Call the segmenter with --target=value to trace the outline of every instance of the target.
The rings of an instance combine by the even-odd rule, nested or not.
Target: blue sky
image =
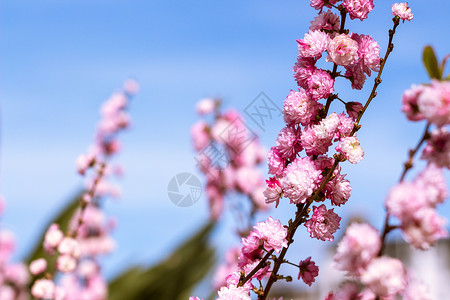
[[[120,248],[107,260],[106,272],[110,275],[123,267],[126,262],[155,262],[205,221],[208,215],[204,198],[191,208],[178,208],[169,201],[166,190],[169,179],[181,172],[197,172],[188,129],[197,119],[194,110],[196,102],[203,97],[216,96],[223,97],[227,106],[242,110],[263,90],[280,107],[290,89],[297,88],[291,72],[298,48],[295,39],[302,38],[316,12],[306,1],[22,1],[1,0],[0,29],[1,179],[1,191],[7,199],[7,209],[1,225],[16,231],[18,238],[18,257],[24,254],[46,222],[81,185],[81,178],[75,173],[74,160],[91,142],[100,104],[129,77],[137,78],[142,90],[135,98],[130,111],[133,119],[133,128],[123,135],[124,151],[117,159],[125,166],[126,177],[121,181],[123,199],[106,204],[107,213],[117,216],[119,225],[115,233]],[[362,121],[363,127],[359,134],[366,156],[358,166],[345,164],[344,168],[354,188],[351,204],[335,210],[346,216],[358,211],[370,209],[374,214],[367,216],[377,225],[381,224],[382,209],[381,202],[390,186],[398,179],[408,148],[415,145],[424,125],[408,123],[400,112],[401,93],[412,84],[428,80],[421,63],[421,51],[425,45],[432,44],[441,58],[450,50],[447,19],[450,5],[446,0],[435,1],[409,1],[416,19],[399,26],[394,52],[389,59],[377,97]],[[383,53],[387,42],[387,31],[391,26],[390,6],[393,2],[375,1],[375,8],[366,21],[353,20],[347,23],[352,32],[370,34],[380,43]],[[267,148],[272,146],[283,120],[274,120],[267,132],[258,131]],[[346,82],[337,84],[340,95],[356,101],[362,101],[369,95],[369,87],[358,93],[343,91],[349,86]],[[288,220],[292,209],[288,205],[281,205],[272,215]],[[306,257],[324,244],[313,242],[310,249],[296,249]],[[450,204],[440,208],[443,214],[450,215]],[[226,236],[224,225],[217,233]]]

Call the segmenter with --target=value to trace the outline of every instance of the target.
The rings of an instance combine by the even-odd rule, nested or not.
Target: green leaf
[[[446,65],[448,58],[450,58],[450,54],[447,54],[442,61],[439,69],[441,76],[442,77],[444,73]],[[447,76],[448,78],[448,75]]]
[[[44,258],[47,260],[48,266],[47,270],[52,274],[55,267],[56,260],[56,256],[47,254],[43,248],[43,243],[46,231],[50,225],[54,223],[59,224],[60,228],[63,232],[67,232],[68,226],[69,228],[69,223],[74,213],[77,209],[81,200],[82,191],[74,196],[58,214],[44,227],[42,232],[34,247],[30,248],[31,250],[24,260],[25,263],[28,264],[32,261],[39,258]]]
[[[440,80],[442,75],[440,71],[438,66],[438,62],[434,51],[432,47],[430,46],[426,46],[423,51],[423,62],[426,69],[431,79],[436,79]]]
[[[191,292],[196,285],[209,273],[215,261],[215,251],[208,243],[209,237],[216,222],[209,222],[204,226],[188,240],[181,245],[170,255],[165,260],[150,268],[138,267],[132,267],[119,275],[109,283],[109,300],[117,300],[128,299],[133,300],[156,299],[186,300],[191,296]]]

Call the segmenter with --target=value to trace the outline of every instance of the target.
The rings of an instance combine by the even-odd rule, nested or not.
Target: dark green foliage
[[[214,227],[215,223],[209,222],[187,241],[180,246],[168,257],[163,261],[149,268],[139,267],[132,267],[116,277],[109,284],[109,300],[121,300],[125,299],[134,300],[154,299],[187,300],[191,294],[193,289],[204,277],[211,269],[214,264],[215,258],[215,251],[208,243],[209,237]]]
[[[163,261],[154,266],[148,268],[139,266],[131,267],[115,278],[109,283],[109,299],[114,300],[167,299],[174,300],[181,299],[185,300],[189,298],[191,292],[202,279],[206,276],[213,266],[215,262],[215,249],[208,244],[209,238],[216,222],[209,222],[204,226],[189,239],[181,245],[168,257]],[[60,228],[63,232],[67,232],[69,224],[72,216],[79,206],[81,193],[75,196],[61,211],[52,221],[48,223],[35,246],[26,257],[24,262],[28,264],[32,261],[38,258],[45,258],[48,263],[48,272],[53,273],[56,261],[56,255],[50,255],[45,252],[42,245],[47,228],[53,223],[59,224]]]
[[[426,69],[431,79],[436,79],[440,80],[442,76],[442,73],[438,65],[438,62],[434,51],[432,47],[430,46],[426,46],[423,51],[423,62]]]

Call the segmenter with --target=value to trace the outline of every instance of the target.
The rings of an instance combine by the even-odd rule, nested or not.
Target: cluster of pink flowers
[[[380,61],[380,49],[378,43],[369,36],[365,35],[353,33],[346,34],[339,31],[340,17],[330,11],[321,11],[319,15],[311,23],[310,30],[302,40],[297,40],[299,45],[299,54],[297,62],[294,67],[295,78],[299,86],[304,89],[309,97],[315,100],[326,98],[334,91],[334,78],[326,71],[315,66],[317,62],[322,56],[325,51],[328,54],[325,60],[345,67],[345,77],[350,80],[354,89],[362,89],[364,83],[366,79],[366,75],[370,76],[372,71],[378,72]],[[363,19],[371,9],[363,9],[373,6],[372,1],[348,1],[344,1],[343,6],[358,8],[348,10],[349,14]],[[313,110],[318,105],[310,105]]]
[[[370,225],[363,223],[352,223],[347,229],[344,236],[338,245],[337,252],[334,258],[335,264],[337,268],[345,272],[353,281],[343,285],[336,291],[328,295],[327,300],[348,299],[375,299],[380,296],[383,299],[395,299],[396,295],[401,295],[407,299],[431,299],[428,291],[425,285],[415,280],[410,279],[411,275],[407,271],[400,260],[387,256],[379,256],[382,244],[379,232]],[[410,294],[416,290],[421,293],[415,295]]]
[[[259,143],[256,136],[245,123],[240,113],[235,110],[229,110],[225,112],[220,111],[220,100],[207,98],[200,101],[197,106],[197,112],[201,115],[212,118],[212,125],[204,120],[200,120],[191,127],[191,134],[194,146],[197,153],[196,158],[200,171],[207,177],[206,192],[209,201],[211,217],[215,220],[219,218],[223,209],[225,196],[229,193],[237,192],[246,196],[251,200],[251,212],[268,209],[263,195],[264,185],[264,180],[258,167],[266,157],[266,151]]]
[[[374,6],[372,0],[345,0],[339,5],[337,0],[311,0],[311,6],[319,11],[303,39],[298,40],[298,57],[294,67],[294,77],[299,87],[298,91],[291,90],[284,103],[282,114],[285,124],[268,154],[269,174],[274,175],[266,181],[265,198],[267,203],[275,203],[276,208],[284,197],[297,208],[295,220],[291,219],[288,226],[283,226],[281,222],[270,217],[264,222],[259,222],[247,237],[243,238],[240,252],[234,251],[233,260],[238,260],[238,269],[229,268],[230,275],[226,279],[227,284],[218,291],[219,299],[250,299],[250,291],[266,296],[267,290],[253,286],[252,279],[260,280],[271,274],[268,284],[269,290],[274,278],[292,280],[277,273],[281,264],[285,263],[284,255],[298,226],[303,223],[311,237],[325,241],[334,241],[334,235],[340,227],[341,216],[326,206],[341,206],[349,200],[352,189],[349,182],[341,172],[340,162],[347,161],[355,165],[365,156],[356,134],[361,116],[375,95],[373,91],[365,107],[359,102],[344,102],[335,92],[335,81],[340,77],[350,80],[352,89],[361,89],[371,72],[380,72],[380,46],[370,35],[351,33],[343,27],[346,14],[352,19],[365,20]],[[405,163],[405,172],[400,183],[390,191],[386,200],[387,216],[383,234],[368,224],[352,223],[339,243],[334,259],[336,267],[344,272],[352,280],[346,283],[338,290],[329,294],[326,299],[394,299],[399,296],[412,300],[418,295],[424,299],[429,299],[429,294],[425,285],[413,279],[400,260],[383,254],[384,240],[388,232],[399,227],[408,242],[419,249],[427,249],[439,239],[449,235],[445,229],[445,220],[436,213],[436,205],[444,202],[448,195],[441,168],[450,168],[450,134],[444,126],[450,123],[450,87],[447,81],[433,80],[430,85],[415,86],[404,94],[403,101],[403,110],[411,121],[426,120],[437,128],[423,136],[427,143],[421,157],[429,162],[426,169],[412,182],[402,181],[410,165]],[[392,50],[392,38],[399,21],[412,20],[413,16],[407,3],[396,3],[391,7],[395,29],[389,31],[390,37],[386,58]],[[319,269],[309,257],[297,265],[289,263],[299,268],[298,278],[310,286],[318,275]],[[345,105],[345,113],[329,112],[330,104],[337,99]],[[325,61],[333,63],[332,72],[319,68],[317,62],[326,53]],[[205,126],[205,137],[196,139],[205,143],[210,140],[208,134],[215,131]],[[389,225],[389,216],[394,216],[400,221],[399,225]],[[342,19],[336,14],[325,8],[338,8]],[[375,89],[381,81],[378,75],[375,81]],[[338,70],[339,66],[344,68],[345,76]],[[316,206],[311,204],[331,200]],[[274,264],[270,271],[272,265],[265,260],[273,260]],[[212,109],[213,104],[203,105]]]
[[[226,278],[226,286],[221,287],[218,292],[219,298],[223,300],[228,299],[250,299],[250,292],[253,288],[253,284],[251,283],[251,279],[242,286],[238,286],[242,274],[248,275],[260,262],[266,252],[271,251],[279,254],[283,247],[287,247],[287,228],[283,226],[279,220],[274,220],[271,216],[264,222],[258,222],[248,236],[242,239],[242,247],[238,253],[239,255],[237,259],[238,263],[238,269],[229,274]],[[270,273],[269,266],[267,265],[257,271],[251,278],[261,280]],[[304,271],[306,270],[306,265]]]
[[[424,119],[428,122],[434,124],[439,127],[450,124],[450,81],[444,81],[432,80],[430,85],[413,85],[410,90],[405,91],[402,99],[403,103],[402,110],[411,121],[419,121]]]
[[[122,169],[118,166],[114,166],[110,164],[111,157],[120,150],[120,143],[117,137],[118,133],[130,126],[130,117],[126,111],[131,97],[138,91],[138,84],[131,80],[125,83],[123,92],[118,92],[112,95],[103,105],[100,112],[101,117],[95,136],[95,141],[86,154],[80,155],[76,161],[77,171],[86,178],[86,187],[81,197],[80,207],[72,217],[69,227],[68,232],[61,231],[58,224],[52,224],[46,232],[43,244],[44,250],[51,255],[56,255],[56,271],[62,273],[58,276],[50,271],[46,259],[38,258],[28,266],[35,279],[30,293],[37,299],[57,299],[64,300],[87,299],[107,299],[107,283],[101,273],[98,257],[113,251],[116,242],[108,235],[114,226],[114,221],[108,220],[100,208],[100,199],[109,196],[118,196],[120,192],[108,179],[113,175],[121,175]]]
[[[343,285],[339,290],[329,295],[327,300],[338,299],[394,299],[400,295],[407,299],[432,299],[429,291],[425,285],[414,278],[398,259],[382,255],[382,249],[387,233],[396,228],[400,228],[406,241],[413,246],[422,250],[428,249],[440,239],[449,236],[445,226],[447,221],[437,213],[436,206],[443,203],[448,196],[448,192],[443,174],[443,168],[449,168],[448,151],[448,135],[445,126],[450,124],[450,116],[447,111],[450,100],[450,90],[448,82],[435,79],[430,85],[415,85],[404,93],[402,110],[410,121],[427,120],[426,131],[417,147],[409,152],[409,158],[405,166],[400,182],[390,190],[385,201],[387,214],[385,223],[384,232],[380,235],[376,229],[367,224],[353,224],[349,226],[344,236],[340,242],[334,259],[337,268],[344,271],[354,280],[360,281]],[[413,165],[413,157],[423,143],[427,143],[423,149],[421,158],[428,162],[426,168],[412,181],[404,180],[406,173]],[[412,20],[412,15],[407,3],[392,5],[393,14],[403,20]],[[399,221],[399,225],[393,225],[389,223],[391,215]]]
[[[264,192],[265,201],[269,204],[275,202],[277,207],[283,197],[288,198],[292,204],[309,206],[313,202],[311,198],[329,172],[333,169],[332,173],[315,200],[322,201],[329,199],[332,205],[339,206],[346,203],[350,196],[352,188],[335,160],[357,163],[363,158],[364,153],[353,131],[355,121],[363,107],[359,102],[344,102],[347,113],[332,113],[327,116],[329,104],[338,97],[333,94],[335,80],[339,75],[336,68],[342,65],[347,73],[343,77],[350,80],[353,88],[361,89],[367,75],[379,70],[380,61],[379,57],[380,51],[378,44],[370,36],[344,33],[340,28],[340,18],[330,10],[324,10],[325,7],[332,8],[339,0],[333,1],[311,1],[311,6],[319,10],[319,14],[311,23],[309,32],[298,43],[298,58],[294,68],[294,77],[300,87],[298,91],[291,90],[283,105],[283,116],[286,126],[280,131],[275,146],[271,148],[268,155],[269,171],[273,176],[267,180]],[[242,247],[238,260],[238,265],[242,274],[247,274],[258,265],[264,254],[269,251],[280,253],[283,247],[288,248],[287,227],[282,226],[280,221],[269,218],[266,222],[259,222],[247,237],[242,239]],[[323,204],[318,207],[314,206],[312,216],[303,222],[311,237],[323,240],[333,241],[341,219],[334,211]],[[203,122],[197,123],[193,128],[194,143],[197,151],[205,147],[211,140],[218,141],[217,133],[223,131],[231,119],[216,113],[216,124],[212,127]],[[241,286],[239,282],[243,279],[236,271],[229,278],[227,286],[219,290],[219,299],[247,299],[252,288],[251,279]],[[341,8],[349,13],[352,18],[364,19],[373,7],[372,1],[344,1]],[[318,274],[318,268],[310,257],[299,264],[299,279],[310,285]],[[327,54],[326,61],[333,63],[334,71],[330,72],[315,66],[325,51]],[[199,106],[199,113],[212,113],[217,106],[205,100]],[[269,271],[268,264],[257,269],[251,278],[262,279]],[[333,153],[329,153],[329,148],[336,142],[335,150],[336,155],[333,159]],[[206,161],[205,174],[210,168],[210,164]],[[323,99],[327,99],[327,106],[319,101]],[[253,177],[247,174],[247,181]],[[220,181],[226,184],[227,180]]]
[[[386,200],[386,207],[390,215],[395,216],[400,222],[400,227],[406,240],[415,247],[421,249],[427,249],[438,240],[449,235],[445,227],[447,221],[436,212],[436,205],[443,203],[448,196],[448,192],[442,170],[442,168],[450,169],[450,135],[446,126],[450,124],[450,81],[443,81],[434,78],[430,84],[413,85],[410,89],[404,92],[402,99],[402,110],[410,121],[426,120],[428,125],[423,141],[427,142],[420,157],[428,162],[427,167],[411,182],[401,182],[396,186],[392,188]],[[394,9],[399,13],[410,14],[410,10],[407,6],[398,6]]]
[[[276,145],[269,150],[269,173],[275,176],[268,180],[264,193],[267,203],[276,202],[277,206],[282,197],[286,197],[294,204],[305,204],[319,187],[325,175],[335,162],[329,147],[338,142],[334,149],[340,160],[346,160],[356,165],[365,155],[358,139],[353,131],[354,123],[364,106],[358,102],[344,102],[346,111],[339,114],[334,112],[327,116],[329,104],[339,96],[334,94],[335,79],[339,76],[337,68],[342,65],[345,69],[345,78],[351,81],[352,88],[361,90],[367,76],[371,76],[371,71],[379,72],[380,62],[380,48],[377,42],[367,35],[352,33],[348,34],[340,31],[340,17],[329,10],[323,8],[333,6],[339,1],[311,1],[311,6],[320,10],[319,15],[312,21],[309,32],[298,43],[298,58],[294,68],[294,76],[300,88],[298,91],[291,91],[284,102],[283,115],[286,127],[281,130],[276,141]],[[333,234],[339,227],[340,217],[324,205],[314,209],[313,216],[305,225],[313,238],[333,241]],[[340,206],[350,198],[351,187],[344,174],[340,174],[341,169],[338,165],[333,172],[331,181],[327,182],[322,196],[319,200],[330,199],[332,205]],[[353,18],[365,19],[373,7],[372,1],[344,1],[341,8]],[[327,53],[326,61],[334,63],[333,73],[319,68],[315,65],[325,52]],[[327,100],[327,106],[319,102],[322,98]],[[304,150],[306,157],[300,154]],[[316,220],[328,220],[323,222]]]
[[[255,134],[245,123],[240,113],[234,110],[229,110],[224,112],[220,111],[221,100],[205,98],[197,104],[197,114],[211,119],[210,124],[205,120],[200,120],[191,127],[191,134],[194,147],[197,153],[196,158],[200,171],[206,176],[206,192],[209,202],[211,218],[216,220],[221,216],[227,195],[232,193],[246,196],[250,201],[249,213],[247,217],[251,219],[256,212],[268,209],[263,193],[264,189],[264,180],[258,167],[264,160],[266,156],[266,151],[259,143]],[[214,288],[219,291],[219,299],[247,299],[250,289],[254,287],[248,284],[243,287],[237,287],[240,278],[239,271],[243,270],[250,271],[256,258],[262,255],[261,251],[258,247],[264,243],[266,249],[271,245],[278,248],[282,247],[276,243],[277,238],[275,229],[269,225],[265,227],[261,224],[260,230],[255,230],[253,235],[244,240],[258,248],[258,254],[253,253],[244,265],[241,261],[247,256],[240,257],[241,251],[233,247],[226,253],[226,262],[219,266],[214,277]],[[240,232],[248,232],[248,228],[242,228]],[[266,273],[262,272],[257,273],[258,277]],[[234,212],[242,215],[244,211]],[[242,202],[238,205],[242,208]],[[257,232],[262,234],[256,236]]]
[[[9,300],[24,300],[28,299],[28,293],[27,291],[30,277],[27,268],[23,263],[11,261],[16,246],[14,234],[9,229],[1,229],[0,232],[0,299]],[[0,215],[3,214],[5,206],[5,199],[0,195]]]
[[[431,247],[437,240],[449,236],[445,228],[446,220],[439,215],[435,208],[437,204],[444,202],[448,195],[448,192],[442,170],[437,167],[433,164],[429,164],[425,170],[412,182],[402,182],[391,189],[386,199],[386,207],[389,214],[397,217],[400,221],[400,226],[405,237],[408,242],[415,247],[423,250]]]

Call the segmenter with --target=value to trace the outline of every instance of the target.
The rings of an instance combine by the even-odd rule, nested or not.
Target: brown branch
[[[389,56],[392,51],[393,51],[394,45],[392,41],[397,27],[399,24],[399,19],[397,16],[392,19],[394,23],[393,28],[389,32],[389,39],[388,46],[386,50],[385,55],[383,59],[381,59],[380,69],[377,76],[374,80],[374,84],[370,95],[363,108],[360,112],[356,121],[355,120],[355,125],[350,135],[354,135],[359,129],[359,123],[363,115],[367,109],[373,99],[377,94],[376,90],[379,85],[382,82],[381,77],[384,67]]]

